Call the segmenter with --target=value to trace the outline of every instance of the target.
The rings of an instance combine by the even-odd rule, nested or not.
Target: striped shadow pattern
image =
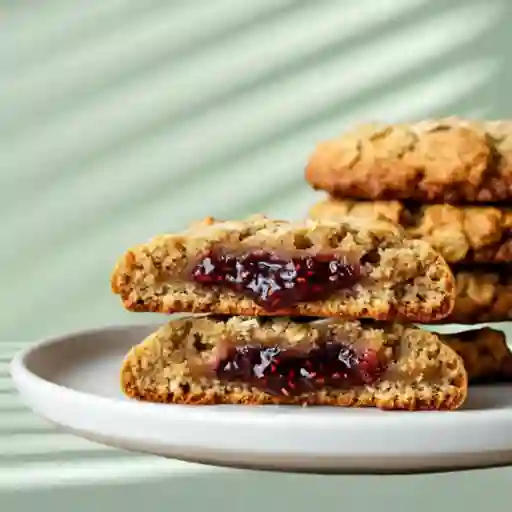
[[[135,479],[188,471],[190,466],[117,451],[57,432],[20,405],[7,372],[8,360],[30,340],[72,330],[109,324],[148,322],[148,315],[125,313],[109,289],[108,278],[116,257],[128,247],[164,231],[181,229],[193,220],[206,216],[239,217],[260,211],[279,218],[303,217],[316,196],[303,181],[303,167],[316,142],[344,130],[350,123],[371,120],[394,121],[440,115],[503,117],[510,111],[511,60],[510,43],[511,4],[505,0],[480,0],[432,2],[425,0],[364,1],[292,0],[161,2],[156,0],[67,2],[63,0],[39,2],[0,0],[0,192],[2,285],[0,295],[0,485],[27,487]]]
[[[303,165],[318,140],[342,131],[348,123],[371,119],[399,120],[453,112],[463,115],[488,115],[494,107],[488,92],[503,68],[499,48],[483,43],[501,30],[507,9],[506,1],[430,2],[423,0],[396,0],[392,2],[329,1],[273,0],[245,3],[228,0],[212,2],[167,2],[118,0],[77,5],[57,0],[46,2],[34,16],[28,2],[10,3],[0,29],[0,71],[2,79],[0,110],[2,241],[0,263],[6,272],[0,300],[6,314],[0,328],[0,339],[30,339],[52,333],[107,323],[147,321],[147,317],[126,314],[109,292],[108,277],[116,257],[131,245],[163,231],[182,228],[192,220],[209,215],[236,217],[260,211],[287,218],[303,216],[316,195],[303,182]]]

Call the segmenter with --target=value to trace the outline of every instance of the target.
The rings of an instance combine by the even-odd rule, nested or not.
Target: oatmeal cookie
[[[512,121],[491,121],[479,122],[452,117],[436,120],[428,120],[410,124],[365,124],[334,139],[320,143],[310,158],[305,170],[306,180],[316,189],[324,190],[341,198],[386,199],[411,199],[426,202],[499,202],[512,200]]]
[[[412,204],[399,201],[360,201],[329,198],[316,204],[310,209],[309,217],[313,219],[339,219],[348,215],[368,219],[385,219],[403,227],[411,237],[426,241],[445,258],[448,263],[474,262],[484,263],[495,263],[512,262],[512,209],[503,207],[483,206],[457,206],[446,204]]]
[[[395,324],[380,325],[339,319],[295,319],[283,317],[222,317],[197,316],[170,321],[129,352],[121,368],[121,386],[125,395],[144,401],[203,405],[216,404],[289,404],[355,407],[370,406],[386,409],[458,409],[465,400],[467,392],[467,374],[460,356],[432,333],[418,328]]]
[[[512,378],[512,354],[506,342],[505,334],[501,331],[485,327],[485,328],[470,330],[455,334],[439,335],[441,341],[453,349],[461,356],[468,375],[469,384],[486,383],[510,382]]]
[[[456,299],[454,308],[449,316],[442,320],[443,323],[452,323],[469,324],[504,321],[512,320],[512,270],[510,266],[496,268],[485,267],[481,269],[470,268],[454,269],[456,285]]]
[[[406,238],[402,230],[388,222],[353,218],[342,222],[305,220],[297,222],[277,221],[259,215],[240,221],[223,221],[209,218],[195,224],[182,233],[163,235],[127,251],[118,261],[111,278],[112,290],[120,296],[125,307],[133,311],[173,313],[204,313],[277,316],[290,315],[323,317],[370,318],[381,320],[399,319],[425,323],[442,319],[450,313],[455,299],[453,276],[446,262],[427,242]]]

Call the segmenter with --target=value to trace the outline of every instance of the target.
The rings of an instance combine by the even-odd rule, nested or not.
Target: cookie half
[[[384,409],[458,409],[465,400],[467,392],[467,374],[460,356],[432,333],[418,328],[394,324],[380,325],[335,319],[305,320],[287,318],[213,317],[204,316],[183,318],[169,322],[130,351],[123,364],[121,372],[122,389],[126,395],[143,401],[192,404],[243,404],[247,405],[286,404],[348,406],[372,406]]]
[[[322,317],[369,318],[381,320],[398,319],[421,322],[437,321],[447,316],[452,310],[455,298],[453,275],[444,259],[426,242],[406,238],[402,230],[388,222],[347,218],[342,221],[310,220],[291,222],[271,220],[263,216],[254,216],[242,221],[222,221],[210,218],[195,224],[182,233],[159,236],[149,242],[130,249],[118,262],[111,278],[112,290],[120,296],[125,307],[133,311],[174,313],[173,312],[271,316],[289,315]]]
[[[385,199],[410,199],[427,202],[499,202],[512,200],[512,121],[491,121],[479,122],[451,117],[408,124],[370,124],[362,125],[334,139],[320,143],[310,158],[305,171],[306,180],[316,189],[320,189],[342,198]]]

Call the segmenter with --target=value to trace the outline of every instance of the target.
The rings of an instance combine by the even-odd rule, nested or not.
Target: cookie
[[[503,332],[489,328],[482,328],[462,332],[455,334],[439,335],[440,340],[453,349],[461,356],[468,375],[469,384],[508,382],[512,381],[512,354],[508,346]]]
[[[442,343],[437,335],[422,329],[395,324],[380,325],[334,319],[311,320],[307,319],[236,317],[215,318],[199,316],[170,321],[129,352],[121,366],[121,390],[128,396],[142,401],[204,405],[215,404],[265,405],[270,404],[323,405],[353,407],[373,406],[383,409],[458,409],[465,400],[467,392],[467,375],[461,358],[454,350]]]
[[[407,239],[401,229],[388,222],[358,219],[348,219],[342,222],[305,220],[297,222],[277,221],[259,215],[240,221],[223,221],[209,218],[195,224],[182,233],[163,235],[127,251],[117,263],[111,278],[112,291],[120,296],[125,307],[132,311],[172,313],[204,313],[279,316],[288,315],[321,317],[370,318],[381,320],[399,319],[418,322],[439,321],[450,313],[455,299],[453,275],[443,258],[424,241]]]
[[[512,319],[512,267],[507,267],[492,269],[486,267],[482,270],[473,268],[454,271],[456,286],[456,297],[455,306],[450,315],[441,321],[445,323],[451,323],[470,324],[488,322],[508,321]]]
[[[424,240],[432,245],[449,263],[476,262],[495,263],[512,262],[512,209],[503,207],[483,206],[455,206],[447,204],[438,204],[416,205],[399,201],[360,201],[329,198],[314,205],[309,212],[309,217],[313,219],[339,219],[349,215],[369,219],[383,218],[403,227],[412,238]]]
[[[512,200],[512,121],[492,121],[478,122],[453,117],[437,120],[428,120],[410,124],[365,124],[334,139],[320,143],[310,158],[305,170],[305,177],[313,188],[323,190],[341,198],[359,198],[375,200],[398,199],[409,199],[426,202],[499,202]]]

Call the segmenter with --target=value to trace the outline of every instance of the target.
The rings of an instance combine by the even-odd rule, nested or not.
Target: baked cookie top
[[[411,199],[429,202],[500,202],[512,199],[512,121],[476,121],[450,117],[436,120],[429,120],[408,124],[364,124],[336,138],[320,143],[310,158],[305,170],[306,180],[316,189],[321,189],[342,198],[387,199]]]

